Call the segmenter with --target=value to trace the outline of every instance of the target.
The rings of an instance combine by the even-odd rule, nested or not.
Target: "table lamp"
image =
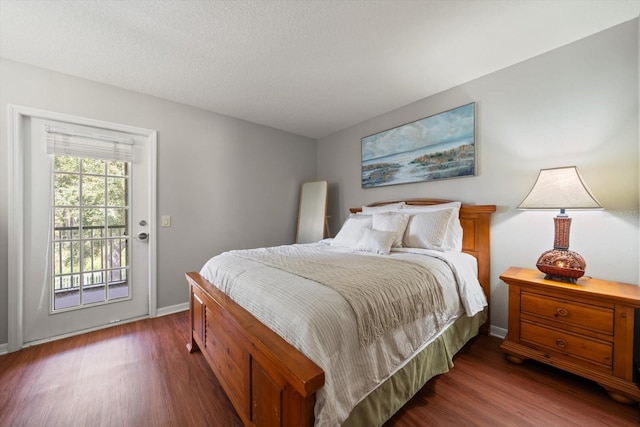
[[[560,209],[560,213],[554,218],[555,231],[554,248],[543,253],[539,258],[536,265],[539,270],[546,274],[545,279],[573,283],[585,273],[586,263],[582,256],[575,252],[569,250],[569,238],[571,219],[565,212],[566,209],[573,209],[590,210],[603,208],[590,192],[575,166],[541,169],[536,181],[532,188],[522,202],[518,205],[517,209]]]

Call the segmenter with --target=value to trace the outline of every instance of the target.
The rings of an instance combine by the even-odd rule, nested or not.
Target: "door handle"
[[[148,240],[149,234],[145,232],[140,232],[139,234],[138,232],[137,238],[142,241]]]

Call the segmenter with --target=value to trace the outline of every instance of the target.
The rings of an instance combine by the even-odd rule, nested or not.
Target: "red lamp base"
[[[536,264],[537,268],[542,272],[546,274],[545,279],[572,283],[576,283],[576,279],[581,277],[585,274],[586,263],[582,256],[573,251],[562,249],[553,249],[545,252],[540,256]]]

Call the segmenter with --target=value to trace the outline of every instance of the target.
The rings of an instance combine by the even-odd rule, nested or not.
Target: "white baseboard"
[[[495,326],[492,325],[490,328],[489,335],[504,339],[506,337],[507,333],[507,329],[502,328]]]
[[[8,352],[8,343],[2,343],[4,344],[0,344],[0,355],[7,354]]]
[[[158,308],[156,312],[156,317],[159,317],[176,313],[189,310],[189,304],[188,302],[186,303],[177,304],[175,305],[166,307]]]

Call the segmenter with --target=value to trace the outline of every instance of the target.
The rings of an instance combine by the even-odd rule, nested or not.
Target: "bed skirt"
[[[477,335],[480,327],[487,319],[487,309],[470,318],[463,316],[457,320],[445,331],[407,364],[356,405],[342,427],[371,426],[381,426],[390,418],[405,404],[433,377],[448,372],[453,365],[453,357],[469,340]]]

